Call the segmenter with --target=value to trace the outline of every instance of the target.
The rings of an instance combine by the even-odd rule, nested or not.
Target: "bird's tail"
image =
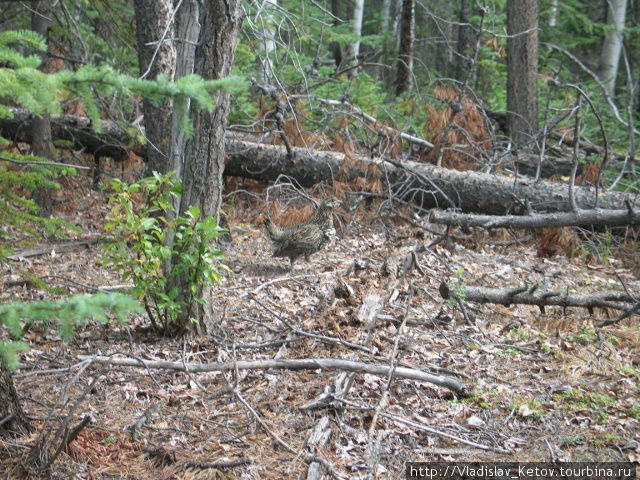
[[[281,239],[283,234],[282,229],[273,223],[269,218],[264,218],[264,224],[270,237],[272,241],[277,241]]]

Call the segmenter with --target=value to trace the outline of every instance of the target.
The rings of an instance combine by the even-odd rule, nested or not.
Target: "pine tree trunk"
[[[201,29],[199,4],[199,0],[183,0],[182,4],[176,15],[176,25],[175,30],[177,38],[182,40],[176,44],[177,63],[174,78],[178,79],[194,73],[195,55],[196,47]],[[170,156],[171,170],[176,171],[178,177],[182,178],[185,160],[186,144],[187,140],[176,116],[173,116],[171,126],[171,137]],[[186,108],[189,112],[190,101],[186,99]],[[180,211],[179,203],[175,205],[176,211]]]
[[[211,112],[201,110],[192,112],[191,116],[195,132],[193,138],[187,141],[183,180],[183,190],[180,210],[182,215],[190,205],[197,206],[205,216],[211,215],[219,219],[223,183],[225,131],[230,95],[228,91],[217,91],[213,95],[217,107]],[[200,34],[195,54],[195,73],[206,79],[217,79],[229,76],[232,72],[239,28],[241,23],[242,4],[241,0],[207,0],[200,8],[199,22],[201,26]],[[200,288],[198,294],[207,301],[207,305],[197,305],[191,316],[197,320],[201,331],[210,331],[218,323],[218,315],[212,301],[210,288]]]
[[[28,421],[19,401],[17,393],[14,386],[12,376],[2,360],[0,358],[0,422],[4,422],[0,426],[0,437],[10,435],[22,434],[31,432],[32,428]]]
[[[456,49],[457,53],[456,58],[456,66],[455,77],[460,83],[465,81],[470,66],[470,49],[473,39],[473,32],[469,23],[470,9],[469,0],[461,0],[460,4],[458,34]],[[472,79],[469,80],[471,84]]]
[[[625,25],[625,20],[627,4],[627,0],[609,0],[607,11],[607,24],[614,28],[611,30],[607,31],[603,42],[598,69],[600,79],[604,84],[609,94],[613,96],[615,92],[616,80],[623,39],[621,31]]]
[[[50,118],[49,114],[44,114],[41,116],[37,115],[33,118],[31,134],[32,142],[32,154],[50,160],[52,159],[51,142],[52,140]],[[34,0],[32,3],[32,30],[38,33],[48,40],[48,34],[50,22],[49,17],[49,2],[45,0]],[[39,186],[34,189],[33,195],[33,199],[39,207],[39,215],[43,217],[48,217],[51,212],[51,187],[43,186]],[[43,54],[40,70],[44,72],[49,72],[49,61],[47,55]]]
[[[173,80],[176,65],[176,52],[174,44],[174,32],[172,16],[173,10],[172,0],[135,0],[134,4],[137,28],[136,27],[139,67],[142,78],[153,80],[162,74]],[[143,104],[146,142],[146,174],[150,176],[155,171],[162,173],[166,173],[172,169],[169,153],[172,110],[172,101],[168,99],[153,103],[145,98]]]
[[[524,147],[538,129],[538,89],[537,85],[538,63],[538,0],[507,0],[507,7],[507,126],[509,135],[515,146]]]
[[[415,16],[415,0],[404,0],[402,6],[400,29],[400,37],[399,56],[396,81],[396,96],[411,89],[413,81],[413,47]]]

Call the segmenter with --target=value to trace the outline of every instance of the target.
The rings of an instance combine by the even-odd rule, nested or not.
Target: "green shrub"
[[[132,293],[143,303],[148,316],[154,327],[168,333],[179,333],[184,331],[189,321],[194,321],[192,315],[195,305],[206,302],[198,293],[202,287],[218,282],[222,278],[219,270],[228,268],[221,263],[222,252],[214,246],[214,240],[226,232],[212,216],[203,218],[200,211],[195,205],[188,208],[184,216],[176,216],[172,200],[182,191],[173,172],[163,175],[156,173],[152,176],[129,185],[117,179],[112,180],[112,186],[115,191],[110,200],[111,212],[105,231],[111,235],[105,246],[104,264],[113,266],[122,276],[123,280],[130,280],[133,284]],[[136,197],[145,203],[137,208]]]

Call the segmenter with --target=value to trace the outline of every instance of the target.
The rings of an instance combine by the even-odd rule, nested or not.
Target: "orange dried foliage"
[[[445,149],[442,156],[442,166],[463,171],[478,168],[474,155],[477,150],[487,150],[490,146],[489,134],[485,124],[485,119],[470,96],[464,95],[461,101],[462,111],[457,114],[453,121],[454,127],[450,129],[446,140]],[[442,110],[438,110],[430,105],[426,105],[428,117],[424,127],[425,132],[428,136],[430,132],[437,132],[429,139],[435,146],[428,152],[421,154],[421,160],[431,163],[436,163],[446,127],[449,123],[454,112],[449,106]],[[447,103],[458,102],[459,92],[456,87],[436,87],[433,92],[438,98]]]
[[[506,49],[502,46],[500,46],[497,37],[492,37],[484,42],[484,45],[496,52],[502,57],[506,57]]]
[[[82,102],[80,99],[76,99],[67,103],[65,106],[65,113],[71,115],[76,115],[79,117],[86,117],[87,115]]]
[[[377,122],[372,126],[378,133],[379,141],[379,145],[378,149],[380,153],[394,159],[398,157],[402,151],[402,142],[397,129],[385,125]]]
[[[329,137],[321,132],[305,132],[300,130],[299,124],[294,118],[284,123],[283,130],[289,141],[292,146],[325,150],[331,147],[332,143]],[[280,146],[283,142],[280,136],[274,136],[272,143]]]
[[[377,194],[383,194],[384,188],[377,166],[373,164],[369,164],[355,157],[350,157],[347,155],[343,163],[343,165],[339,173],[340,177],[348,180],[352,190],[376,193]]]
[[[595,186],[599,179],[599,174],[601,166],[601,161],[595,161],[583,166],[582,174],[577,177],[575,183],[577,186],[590,185]],[[600,178],[599,186],[602,186],[602,179]]]
[[[325,150],[331,148],[332,142],[330,138],[321,132],[310,132],[304,131],[301,122],[296,118],[292,118],[284,122],[282,129],[290,144],[295,147],[299,147]],[[264,120],[263,125],[257,124],[254,128],[255,131],[261,131],[264,129],[276,129],[277,127],[275,119],[266,117],[274,111],[274,104],[265,100],[262,96],[259,103],[260,107],[256,116],[256,120]],[[272,134],[266,143],[273,145],[283,145],[284,142],[280,134]],[[299,102],[294,103],[294,109],[298,114],[298,118],[303,118],[299,115],[304,113],[304,106]]]
[[[340,134],[336,133],[334,136],[333,149],[336,152],[344,153],[347,158],[354,158],[356,155],[356,147],[352,141],[343,138]]]
[[[557,255],[563,255],[569,257],[573,254],[574,250],[579,244],[579,240],[578,236],[573,229],[564,227],[565,228],[552,228],[544,229],[542,234],[537,241],[537,255],[540,257],[551,257]]]
[[[48,61],[48,72],[51,73],[59,72],[65,69],[65,64],[63,58],[55,58],[62,56],[60,51],[57,49],[52,49],[53,56],[49,56]]]
[[[573,145],[574,141],[574,128],[567,127],[565,128],[559,128],[555,130],[556,132],[557,133],[561,135],[561,144]]]

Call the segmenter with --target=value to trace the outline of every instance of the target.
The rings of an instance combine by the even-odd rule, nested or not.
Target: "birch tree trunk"
[[[512,142],[517,146],[525,146],[531,139],[538,128],[538,88],[537,84],[538,62],[538,0],[507,0],[507,129]]]
[[[349,45],[347,57],[353,63],[357,64],[360,46],[360,39],[362,28],[362,24],[364,8],[364,0],[355,0],[352,20],[352,32],[355,37],[357,37],[357,40]]]
[[[134,0],[134,6],[137,26],[136,31],[138,51],[138,58],[141,77],[149,80],[153,80],[162,74],[173,80],[176,66],[176,50],[173,42],[175,34],[173,23],[173,5],[172,0]],[[149,177],[154,171],[165,173],[171,171],[172,167],[169,154],[171,139],[170,133],[173,106],[170,98],[155,103],[145,98],[143,104],[146,144],[145,152],[146,162],[146,173]]]
[[[259,68],[261,72],[261,83],[270,85],[273,74],[273,63],[272,56],[275,55],[276,48],[274,20],[274,12],[277,7],[277,0],[264,0],[262,7],[262,30],[258,33],[263,49],[263,57],[259,58],[260,63]]]
[[[611,29],[606,32],[602,47],[599,64],[599,77],[604,84],[608,93],[613,96],[615,92],[616,79],[622,46],[623,39],[621,31],[625,25],[625,20],[627,4],[627,0],[608,0],[607,17],[607,22]]]
[[[551,6],[549,20],[549,26],[554,28],[557,24],[558,8],[558,0],[552,0],[551,2]]]

